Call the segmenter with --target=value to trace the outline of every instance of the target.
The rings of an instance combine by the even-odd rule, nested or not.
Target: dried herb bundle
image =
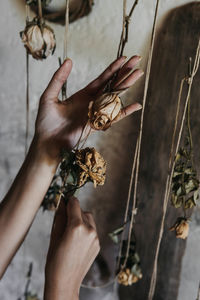
[[[188,152],[186,148],[181,148],[176,156],[176,163],[173,175],[172,184],[172,196],[171,200],[172,204],[175,208],[178,208],[183,207],[184,210],[192,208],[195,206],[199,197],[199,181],[197,177],[197,173],[191,163],[191,156],[190,152]]]

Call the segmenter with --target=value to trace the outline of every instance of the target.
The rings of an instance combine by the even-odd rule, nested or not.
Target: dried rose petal
[[[106,93],[108,94],[104,94],[101,96],[95,101],[91,101],[89,105],[89,110],[88,114],[90,125],[93,129],[98,130],[105,130],[109,128],[115,120],[119,117],[121,113],[121,109],[122,105],[121,104],[121,100],[117,94],[115,93]]]
[[[188,237],[189,231],[189,225],[187,219],[183,218],[178,218],[175,224],[170,229],[170,231],[175,231],[176,235],[176,238],[185,239]]]
[[[48,26],[44,24],[40,25],[38,20],[32,20],[34,21],[27,25],[25,29],[21,34],[21,38],[24,45],[28,51],[28,53],[32,55],[34,57],[33,58],[41,60],[46,58],[51,54],[53,54],[56,46],[55,36],[53,30]]]

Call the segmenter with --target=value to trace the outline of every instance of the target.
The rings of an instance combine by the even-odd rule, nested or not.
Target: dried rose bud
[[[40,24],[38,20],[34,19],[33,21],[28,24],[23,32],[21,32],[21,38],[24,45],[28,51],[28,53],[32,55],[35,59],[41,60],[47,58],[49,55],[54,53],[56,45],[55,36],[53,31],[50,27],[45,24]]]
[[[141,274],[138,276],[137,277],[134,273],[130,272],[132,271],[128,268],[125,269],[120,271],[118,275],[118,283],[126,286],[131,285],[134,283],[138,282],[138,280],[142,278],[142,274]]]
[[[105,181],[106,175],[105,176],[106,170],[106,163],[102,156],[94,149],[96,148],[84,148],[86,149],[77,150],[76,153],[76,161],[75,159],[76,164],[80,167],[80,171],[78,183],[78,187],[84,185],[89,179],[93,182],[95,187],[98,185],[103,185]]]
[[[188,237],[189,231],[189,227],[188,220],[186,218],[180,217],[182,218],[178,218],[175,224],[170,229],[170,231],[175,231],[176,235],[176,238],[186,239]]]
[[[95,129],[96,130],[105,130],[109,128],[116,119],[120,116],[121,112],[121,106],[122,108],[121,100],[117,94],[115,93],[106,93],[108,94],[104,94],[101,96],[95,101],[91,101],[89,105],[89,110],[88,115],[91,128]]]

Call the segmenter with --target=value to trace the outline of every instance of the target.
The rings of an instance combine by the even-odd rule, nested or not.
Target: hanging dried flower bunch
[[[29,54],[30,54],[36,59],[40,60],[45,59],[51,54],[53,55],[54,51],[55,51],[56,45],[55,35],[51,27],[47,26],[44,21],[37,17],[32,20],[33,21],[28,22],[24,30],[20,34],[23,43]]]
[[[117,279],[118,277],[118,283],[122,285],[129,286],[133,284],[138,282],[142,277],[142,273],[140,265],[140,259],[138,254],[136,251],[136,245],[135,241],[131,241],[128,255],[128,257],[126,252],[127,250],[127,241],[123,241],[123,244],[122,255],[120,259],[120,268],[118,272]]]
[[[89,107],[88,118],[89,116],[89,123],[91,127],[92,128],[96,130],[105,130],[109,128],[112,124],[115,121],[120,117],[122,105],[121,100],[117,94],[118,93],[111,92],[113,93],[105,93],[102,95],[95,101],[90,102]]]
[[[175,161],[174,172],[173,171],[171,190],[172,188],[171,201],[172,205],[176,208],[182,208],[184,213],[184,217],[179,217],[176,222],[174,226],[172,226],[170,230],[175,232],[177,238],[186,239],[189,233],[189,226],[187,214],[187,211],[195,207],[199,198],[199,182],[193,158],[193,142],[191,129],[190,118],[190,109],[191,103],[189,98],[187,109],[187,116],[185,122],[185,140],[184,147],[181,147],[175,157]],[[190,73],[189,78],[185,78],[185,81],[188,85],[190,82]],[[191,65],[191,59],[190,62]]]
[[[119,270],[118,268],[117,273],[118,283],[126,286],[131,285],[137,282],[141,279],[142,279],[142,273],[140,265],[140,259],[138,254],[136,251],[136,240],[134,235],[132,232],[132,237],[131,239],[130,246],[128,246],[128,242],[127,240],[123,240],[121,253],[117,260],[118,260],[118,264]],[[120,236],[122,235],[124,230],[124,226],[123,226],[110,233],[109,236],[111,239],[115,244],[119,244],[120,240]]]
[[[43,201],[42,206],[44,210],[54,210],[57,208],[61,195],[66,199],[71,195],[73,195],[78,189],[82,187],[88,182],[93,182],[94,186],[95,187],[99,185],[104,185],[106,177],[106,162],[101,155],[97,152],[95,148],[88,148],[78,150],[70,151],[72,152],[63,151],[62,156],[62,161],[60,165],[58,175],[54,177],[53,181]]]

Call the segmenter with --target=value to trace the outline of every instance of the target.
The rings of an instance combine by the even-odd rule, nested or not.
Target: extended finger
[[[51,237],[50,248],[54,245],[56,244],[59,239],[63,234],[66,226],[67,220],[66,207],[63,199],[61,198],[58,208],[55,214],[53,224],[51,233]]]
[[[119,117],[117,118],[116,122],[119,122],[117,121],[121,120],[135,112],[138,111],[142,109],[142,105],[138,103],[133,103],[135,104],[128,105],[128,106],[123,108],[121,111],[121,113]]]
[[[119,70],[126,59],[126,58],[127,57],[123,56],[114,61],[104,72],[93,81],[86,87],[86,90],[90,93],[97,93],[99,89],[107,83],[112,77],[115,73],[115,72]]]
[[[139,62],[141,60],[141,56],[134,56],[130,58],[122,67],[119,71],[115,80],[113,86],[114,87],[118,85],[124,81],[127,77],[133,70]]]
[[[58,96],[64,83],[65,83],[71,71],[72,67],[72,62],[70,59],[66,59],[59,69],[56,71],[51,80],[48,86],[43,95],[43,98],[48,99],[57,99]]]
[[[127,89],[133,85],[144,73],[142,70],[138,69],[137,69],[131,73],[127,78],[120,83],[114,86],[114,89],[117,90],[123,90]]]
[[[67,211],[68,223],[81,223],[83,222],[82,217],[82,213],[79,202],[77,198],[73,196],[71,196],[68,202],[67,207]]]

